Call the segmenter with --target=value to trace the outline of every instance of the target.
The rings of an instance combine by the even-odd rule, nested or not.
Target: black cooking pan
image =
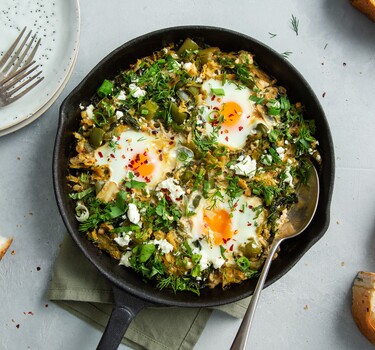
[[[223,51],[247,50],[255,54],[255,60],[264,70],[278,79],[278,84],[286,87],[291,100],[295,102],[300,101],[306,106],[306,118],[316,120],[317,135],[323,160],[319,173],[321,186],[319,204],[314,218],[304,233],[298,237],[285,242],[278,257],[273,263],[267,279],[266,286],[276,281],[294,266],[307,250],[323,236],[329,225],[330,204],[334,179],[334,153],[331,135],[325,115],[315,94],[300,73],[282,56],[258,41],[248,36],[226,29],[202,26],[184,26],[164,29],[144,35],[126,43],[111,53],[100,62],[69,95],[61,105],[60,116],[53,157],[53,179],[57,203],[64,222],[70,234],[83,253],[113,285],[115,304],[109,323],[99,345],[99,349],[116,349],[126,329],[137,312],[146,306],[210,307],[234,302],[251,295],[256,285],[256,279],[252,279],[224,290],[220,287],[202,290],[200,296],[187,292],[174,293],[168,290],[159,290],[151,283],[145,283],[140,276],[100,251],[78,230],[78,224],[75,218],[74,204],[68,197],[69,190],[66,179],[68,172],[68,160],[72,154],[74,146],[73,131],[77,131],[80,120],[80,104],[87,105],[104,79],[114,78],[120,71],[126,69],[138,58],[146,56],[172,42],[179,43],[187,37],[203,41],[212,46],[217,46]]]

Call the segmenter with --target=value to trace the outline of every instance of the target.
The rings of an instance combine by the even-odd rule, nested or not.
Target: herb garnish
[[[296,33],[297,37],[298,36],[299,32],[299,21],[292,13],[291,21],[290,19],[291,25],[292,30]]]

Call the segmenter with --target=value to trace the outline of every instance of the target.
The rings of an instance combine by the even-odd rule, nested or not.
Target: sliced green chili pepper
[[[180,112],[179,108],[175,103],[171,103],[171,107],[170,110],[172,118],[176,124],[180,125],[181,124],[185,121],[187,117],[187,113],[183,112]]]
[[[101,146],[105,132],[103,129],[97,127],[92,129],[89,138],[89,142],[93,147],[97,147]]]
[[[159,108],[158,104],[155,102],[151,100],[147,100],[144,104],[141,105],[140,109],[142,116],[144,116],[145,119],[149,120],[153,119],[155,115]]]
[[[183,43],[179,49],[178,48],[177,54],[180,55],[186,51],[187,50],[198,50],[199,48],[198,44],[196,42],[189,38],[187,38]]]

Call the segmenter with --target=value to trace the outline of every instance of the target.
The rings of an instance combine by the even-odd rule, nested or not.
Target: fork
[[[32,31],[30,30],[18,48],[17,47],[26,30],[26,26],[18,36],[15,41],[4,55],[0,61],[0,107],[8,105],[23,96],[43,80],[43,77],[39,77],[42,72],[40,71],[34,75],[30,75],[40,66],[35,64],[34,56],[40,44],[40,38],[37,42],[33,49],[31,51],[31,47],[36,37],[35,33],[31,38]]]

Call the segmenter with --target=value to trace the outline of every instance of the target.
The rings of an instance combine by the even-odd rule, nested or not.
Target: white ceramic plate
[[[79,43],[80,19],[79,4],[78,0],[40,0],[36,2],[31,0],[0,0],[0,25],[2,39],[0,43],[0,55],[4,53],[15,39],[20,31],[25,26],[37,33],[37,36],[41,38],[41,44],[35,57],[43,72],[44,80],[26,95],[17,101],[7,106],[0,108],[0,136],[16,130],[28,124],[44,113],[58,97],[66,84],[72,72],[76,60]]]

